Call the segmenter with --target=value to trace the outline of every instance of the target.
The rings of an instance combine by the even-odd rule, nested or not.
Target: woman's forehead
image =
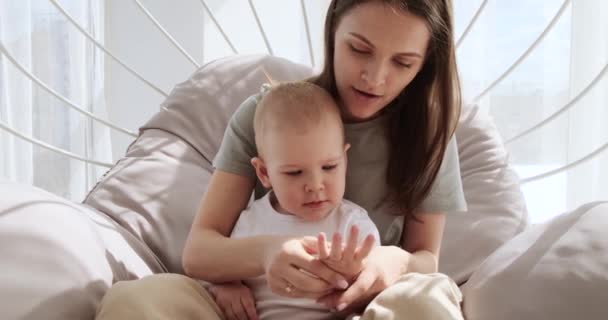
[[[426,21],[422,18],[404,10],[395,8],[387,4],[375,1],[360,4],[349,10],[341,18],[336,30],[336,38],[353,37],[366,39],[372,45],[380,49],[385,49],[396,52],[410,52],[414,51],[423,55],[430,37],[430,33],[427,26]]]

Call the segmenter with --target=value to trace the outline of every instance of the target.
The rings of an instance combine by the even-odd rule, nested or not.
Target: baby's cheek
[[[301,204],[302,200],[300,194],[300,193],[295,190],[290,190],[289,194],[287,195],[288,201],[289,201],[291,206],[294,206],[299,207]]]
[[[332,185],[330,189],[331,195],[331,197],[337,200],[341,200],[343,198],[345,190],[345,184],[343,183],[337,183],[339,184]]]

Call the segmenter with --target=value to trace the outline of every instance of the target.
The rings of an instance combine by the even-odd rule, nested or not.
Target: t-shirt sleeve
[[[467,206],[463,190],[456,138],[454,136],[449,143],[446,150],[440,169],[436,178],[432,185],[430,193],[417,211],[421,213],[435,213],[440,212],[444,213],[456,211],[467,211]]]
[[[232,116],[225,131],[221,145],[217,154],[213,161],[213,166],[217,169],[227,172],[249,177],[256,178],[255,170],[251,164],[251,159],[257,155],[257,150],[255,144],[253,121],[257,104],[259,100],[259,95],[257,94],[250,97],[241,104]]]

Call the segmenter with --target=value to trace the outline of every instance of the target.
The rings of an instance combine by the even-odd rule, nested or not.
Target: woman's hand
[[[240,281],[234,282],[219,284],[214,284],[209,287],[209,291],[214,298],[216,303],[220,308],[225,316],[226,320],[257,320],[258,318],[253,294],[250,288],[245,285]]]
[[[374,246],[375,240],[372,234],[368,235],[364,240],[361,246],[357,247],[358,243],[359,227],[352,225],[347,241],[343,245],[341,233],[335,233],[332,238],[331,244],[327,243],[326,237],[324,233],[320,233],[317,238],[318,244],[317,248],[319,259],[333,270],[345,276],[349,282],[355,280],[362,270],[366,259]]]
[[[306,248],[313,248],[317,246],[317,240],[314,236],[301,238],[289,239],[283,242],[279,242],[276,246],[272,246],[266,250],[265,261],[266,279],[271,290],[275,293],[282,296],[297,298],[304,298],[317,299],[330,293],[338,289],[347,289],[348,283],[344,277],[327,266],[310,253],[312,252]]]
[[[319,299],[317,301],[331,309],[342,311],[346,309],[355,311],[362,307],[366,306],[376,295],[396,282],[402,274],[409,261],[411,254],[395,246],[375,246],[371,251],[358,277],[347,290],[331,293]]]

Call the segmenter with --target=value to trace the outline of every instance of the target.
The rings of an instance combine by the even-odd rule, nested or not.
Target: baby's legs
[[[125,281],[114,284],[104,297],[98,309],[96,319],[111,320],[153,319],[158,320],[198,320],[202,319],[211,320],[223,320],[223,315],[211,296],[199,282],[185,276],[174,274],[159,274],[132,281]]]

